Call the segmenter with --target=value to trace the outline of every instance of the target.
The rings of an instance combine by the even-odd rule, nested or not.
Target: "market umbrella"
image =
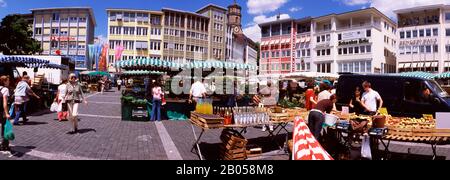
[[[293,153],[292,155],[294,160],[333,160],[333,159],[323,148],[320,144],[315,138],[310,131],[304,120],[301,118],[296,118],[294,127],[293,140]]]

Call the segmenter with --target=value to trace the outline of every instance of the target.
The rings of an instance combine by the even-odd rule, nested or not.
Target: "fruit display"
[[[436,123],[434,119],[416,118],[390,118],[387,123],[388,126],[396,126],[402,128],[413,128],[424,129],[435,128],[435,125]]]

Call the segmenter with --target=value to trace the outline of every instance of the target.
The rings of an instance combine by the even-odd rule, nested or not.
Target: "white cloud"
[[[260,15],[253,18],[253,22],[243,29],[245,35],[251,39],[256,42],[260,42],[261,40],[261,30],[259,26],[257,25],[263,23],[277,20],[277,15],[269,17],[267,17],[264,15]],[[287,14],[281,14],[280,17],[280,19],[287,19],[291,17]]]
[[[450,4],[450,0],[336,0],[334,1],[339,1],[349,6],[353,6],[360,5],[364,7],[368,7],[368,6],[377,8],[379,10],[388,16],[395,19],[396,17],[394,11],[400,9],[409,8],[417,6],[431,5],[436,4]]]
[[[6,7],[7,5],[7,4],[4,0],[0,0],[0,7]]]
[[[360,5],[364,5],[369,3],[372,1],[370,0],[343,0],[343,3],[350,6]]]
[[[248,13],[251,14],[260,14],[272,12],[277,10],[282,6],[288,2],[288,0],[249,0],[247,1]]]
[[[101,44],[107,43],[107,38],[103,35],[99,35],[97,36],[96,37],[96,41]]]
[[[293,7],[288,10],[291,12],[297,12],[302,10],[304,8],[300,7]]]

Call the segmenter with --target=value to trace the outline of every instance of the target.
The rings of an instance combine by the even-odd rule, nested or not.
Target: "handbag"
[[[363,141],[362,139],[361,155],[362,157],[367,159],[372,160],[372,156],[370,144],[370,137],[368,136],[364,136]]]
[[[10,121],[8,120],[6,120],[5,124],[4,135],[4,139],[9,141],[13,141],[15,138],[14,132],[13,131],[13,127]]]
[[[167,103],[165,98],[163,94],[162,96],[162,100],[161,98],[162,105],[166,105],[166,103]]]

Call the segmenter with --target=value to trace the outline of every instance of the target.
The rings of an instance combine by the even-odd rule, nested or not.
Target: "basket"
[[[384,128],[386,123],[387,118],[385,117],[387,116],[375,116],[373,117],[372,128]]]

